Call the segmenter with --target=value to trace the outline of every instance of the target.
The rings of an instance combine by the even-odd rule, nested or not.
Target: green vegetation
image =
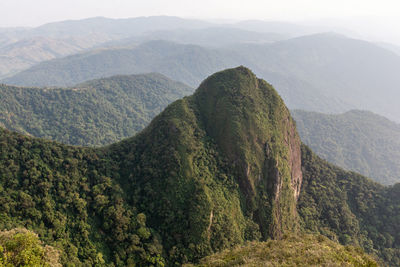
[[[317,236],[303,234],[298,236],[289,235],[280,240],[270,240],[267,242],[252,242],[245,245],[236,247],[230,250],[226,250],[202,259],[199,263],[194,265],[188,264],[184,267],[224,267],[239,266],[248,267],[271,266],[370,266],[368,267],[378,266],[376,261],[370,256],[365,254],[361,249],[350,246],[343,246],[336,243],[321,235]]]
[[[59,258],[59,252],[51,246],[43,246],[37,235],[30,231],[20,228],[22,229],[13,229],[9,231],[0,231],[0,266],[10,267],[25,266],[37,266],[60,267]]]
[[[26,227],[36,232],[44,243],[60,249],[61,253],[61,261],[63,265],[78,266],[82,265],[97,266],[113,263],[122,267],[132,261],[143,264],[159,262],[162,266],[161,251],[161,246],[158,239],[146,225],[146,217],[126,202],[126,196],[121,187],[109,176],[116,164],[106,158],[100,159],[98,153],[91,149],[77,148],[23,136],[4,130],[0,130],[0,229],[10,229],[18,227]]]
[[[144,128],[151,120],[155,116],[172,101],[190,93],[192,89],[178,82],[173,81],[159,74],[148,74],[144,75],[116,76],[87,82],[69,89],[23,88],[0,85],[0,124],[7,128],[21,133],[74,145],[84,145],[97,146],[111,143],[133,135]]]
[[[247,68],[239,67],[214,74],[202,83],[194,95],[175,102],[154,119],[146,129],[134,138],[126,140],[111,146],[108,150],[116,162],[120,163],[120,181],[140,210],[148,216],[149,225],[157,230],[163,241],[163,245],[169,259],[178,263],[189,261],[242,242],[271,236],[278,237],[283,233],[297,230],[294,190],[291,185],[291,171],[296,167],[300,168],[300,162],[290,165],[290,148],[282,140],[295,144],[300,142],[287,109],[273,88],[264,81],[258,79]],[[228,138],[222,138],[225,131],[230,132]]]
[[[328,115],[319,113],[302,111],[292,111],[291,113],[296,121],[296,125],[302,140],[306,144],[316,153],[323,158],[343,168],[357,172],[369,177],[380,183],[388,185],[400,182],[400,125],[390,121],[384,117],[365,111],[358,111],[354,110],[338,115]]]
[[[357,263],[374,266],[374,261],[363,255],[359,249],[344,248],[321,237],[301,236],[301,232],[321,234],[344,245],[362,247],[366,252],[377,256],[387,264],[400,266],[399,234],[400,186],[384,187],[358,174],[345,171],[322,160],[301,144],[292,119],[282,100],[271,85],[260,79],[243,66],[214,74],[204,81],[193,96],[186,97],[171,104],[136,136],[102,148],[73,147],[0,130],[0,230],[24,227],[37,233],[44,244],[52,246],[60,251],[60,260],[63,265],[78,266],[174,266],[197,261],[216,252],[244,244],[248,241],[262,241],[285,238],[281,241],[266,243],[283,247],[287,244],[298,244],[299,239],[304,239],[304,246],[318,254],[318,241],[332,249],[327,260]],[[255,248],[264,247],[265,243],[252,243]],[[255,250],[255,260],[264,259]],[[284,238],[287,234],[300,236]]]
[[[398,223],[400,212],[400,189],[399,184],[389,187],[385,187],[366,178],[356,173],[345,171],[321,159],[311,152],[309,148],[303,146],[302,151],[303,173],[304,179],[298,205],[298,211],[301,218],[301,225],[303,230],[313,233],[319,233],[339,242],[345,245],[353,245],[362,247],[368,253],[377,256],[391,266],[400,266],[400,250],[399,246],[400,234],[400,227]]]
[[[240,67],[215,74],[205,81],[194,96],[185,98],[172,104],[162,113],[139,135],[108,147],[97,149],[73,147],[14,134],[5,130],[1,130],[0,189],[0,229],[9,229],[20,226],[25,226],[37,232],[44,242],[61,249],[61,260],[63,264],[67,263],[96,265],[113,264],[121,266],[134,262],[141,265],[163,263],[165,258],[169,264],[187,262],[249,240],[278,236],[298,229],[295,201],[295,189],[291,185],[291,175],[301,164],[290,162],[293,148],[284,141],[297,147],[298,155],[300,142],[287,109],[273,88],[264,81],[258,79],[247,69]],[[225,120],[234,134],[230,144],[219,136],[218,121],[206,122],[217,112],[217,120]],[[210,107],[207,98],[211,91],[219,96],[229,93],[229,97],[221,98],[220,106]],[[248,134],[253,138],[240,145]]]

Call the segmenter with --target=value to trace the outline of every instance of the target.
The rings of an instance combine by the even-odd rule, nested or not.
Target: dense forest
[[[126,200],[127,196],[118,183],[110,177],[111,173],[116,167],[116,163],[106,159],[99,158],[98,152],[91,149],[71,147],[52,142],[26,137],[1,129],[0,136],[1,150],[0,167],[0,229],[12,229],[18,227],[26,227],[38,234],[43,242],[61,250],[61,261],[63,265],[76,266],[84,265],[99,266],[113,262],[120,266],[133,262],[140,264],[162,262],[161,256],[161,246],[158,239],[146,225],[146,216],[127,204]]]
[[[400,231],[398,222],[400,211],[400,188],[399,184],[389,187],[385,187],[356,173],[345,171],[319,158],[307,147],[303,145],[302,150],[302,159],[304,174],[303,185],[298,204],[298,211],[301,218],[302,229],[313,233],[317,232],[345,245],[350,244],[362,247],[366,252],[377,256],[391,266],[400,266]]]
[[[172,266],[197,261],[213,253],[252,241],[266,241],[270,239],[281,239],[288,244],[299,244],[303,231],[326,236],[345,245],[353,245],[346,248],[320,237],[304,237],[304,246],[310,245],[315,239],[336,251],[325,260],[343,262],[358,262],[366,266],[374,266],[375,262],[354,246],[359,246],[389,264],[398,265],[400,258],[398,247],[399,226],[396,222],[398,211],[397,186],[385,187],[355,173],[347,172],[320,159],[301,143],[288,109],[271,85],[256,76],[243,66],[214,74],[204,81],[193,95],[176,101],[170,105],[136,136],[108,146],[99,148],[75,147],[25,136],[5,130],[0,130],[0,229],[25,228],[38,234],[41,241],[59,251],[61,264],[68,266],[152,266]],[[284,241],[292,234],[298,237]]]
[[[376,181],[386,185],[393,184],[400,181],[400,167],[398,163],[400,162],[400,125],[371,112],[354,110],[341,114],[332,115],[296,110],[291,112],[296,121],[296,125],[302,140],[306,144],[317,154],[328,161],[346,169],[354,171],[369,177]]]
[[[37,137],[49,139],[68,144],[98,146],[112,143],[132,135],[141,130],[164,108],[173,101],[191,93],[192,89],[181,83],[173,81],[160,74],[143,74],[145,75],[115,76],[91,81],[69,88],[23,88],[4,85],[0,85],[0,125],[8,129]]]

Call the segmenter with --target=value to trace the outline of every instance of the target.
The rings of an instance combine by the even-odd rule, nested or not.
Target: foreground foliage
[[[227,250],[221,252],[202,259],[198,264],[191,265],[190,263],[184,267],[221,267],[240,266],[247,267],[270,266],[370,266],[368,267],[378,266],[376,261],[371,257],[358,248],[350,246],[343,246],[323,236],[305,235],[303,234],[299,236],[290,235],[285,237],[281,240],[270,240],[266,242],[253,242]]]
[[[45,266],[60,267],[59,258],[59,252],[52,247],[43,245],[36,234],[23,228],[19,229],[13,229],[9,231],[0,231],[0,266],[12,267],[23,266]]]

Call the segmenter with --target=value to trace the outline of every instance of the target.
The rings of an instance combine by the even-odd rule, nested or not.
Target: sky
[[[346,27],[351,30],[362,31],[362,34],[369,34],[378,38],[398,40],[400,44],[400,0],[394,0],[194,0],[66,0],[0,0],[0,27],[29,26],[38,26],[45,23],[70,19],[79,19],[98,16],[117,18],[160,15],[178,16],[188,18],[211,19],[227,19],[244,20],[248,19],[271,20],[298,22],[312,22],[322,24],[334,24],[335,26]]]

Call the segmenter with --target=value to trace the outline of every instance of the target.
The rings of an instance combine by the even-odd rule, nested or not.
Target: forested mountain
[[[117,74],[127,74],[149,72],[158,72],[194,87],[208,75],[222,68],[243,65],[249,66],[261,77],[266,79],[276,86],[291,109],[302,109],[328,113],[333,112],[342,112],[352,109],[366,109],[400,122],[400,109],[395,100],[400,97],[396,85],[400,83],[400,77],[397,72],[400,67],[400,57],[393,53],[374,44],[333,34],[318,34],[267,44],[247,44],[233,45],[223,49],[210,49],[198,46],[177,44],[161,41],[153,41],[128,49],[107,49],[44,62],[3,81],[6,83],[30,86],[70,85],[90,79]]]
[[[400,184],[388,187],[383,186],[354,172],[345,171],[326,162],[318,157],[308,148],[303,145],[302,150],[303,184],[297,207],[301,220],[301,228],[309,232],[322,234],[343,244],[352,244],[361,246],[368,253],[377,255],[383,260],[385,265],[394,266],[400,266],[400,251],[399,247],[400,231],[398,222],[400,211]]]
[[[372,178],[376,181],[387,185],[400,182],[400,125],[393,122],[383,117],[367,111],[361,111],[355,110],[336,115],[330,115],[319,113],[296,110],[292,111],[292,115],[296,121],[297,128],[303,142],[309,146],[313,151],[323,158],[343,168],[357,172]]]
[[[143,75],[117,76],[90,81],[70,88],[23,88],[4,85],[0,85],[0,125],[8,129],[37,137],[45,138],[73,145],[93,145],[97,146],[112,143],[132,135],[141,130],[163,109],[171,102],[193,92],[191,88],[179,82],[173,81],[160,74],[147,74]]]
[[[61,250],[61,259],[64,264],[109,265],[179,265],[246,241],[277,239],[304,231],[325,235],[344,244],[360,245],[369,253],[378,255],[388,263],[395,265],[400,263],[398,215],[399,200],[396,186],[387,188],[357,174],[341,170],[316,157],[308,148],[302,146],[294,122],[282,100],[271,85],[259,79],[249,70],[243,67],[218,72],[206,79],[192,96],[176,101],[170,105],[136,136],[103,148],[90,148],[72,147],[0,130],[0,228],[26,227],[37,232],[43,241]],[[355,250],[349,247],[345,253],[341,247],[331,247],[343,255],[336,264],[344,263]]]

